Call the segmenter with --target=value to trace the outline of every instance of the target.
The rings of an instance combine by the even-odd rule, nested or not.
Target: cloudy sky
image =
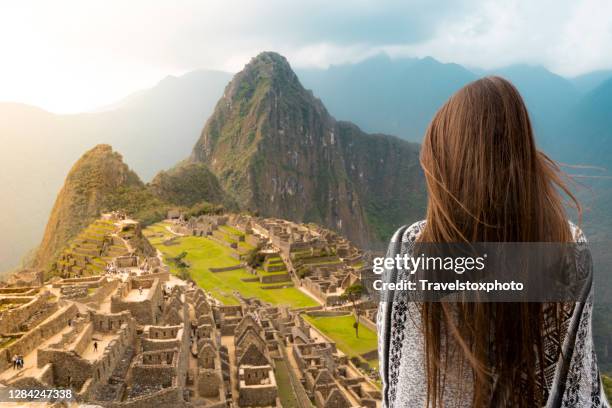
[[[292,65],[298,67],[325,67],[331,64],[356,62],[382,51],[396,58],[432,56],[444,62],[456,62],[470,67],[491,68],[518,63],[541,65],[564,76],[572,76],[600,69],[612,69],[612,0],[456,0],[406,0],[402,1],[362,0],[244,0],[240,1],[84,0],[7,0],[0,3],[0,101],[16,101],[36,105],[54,112],[78,112],[109,104],[136,90],[151,86],[168,74],[179,74],[198,68],[238,71],[252,56],[263,50],[275,50],[287,56]]]

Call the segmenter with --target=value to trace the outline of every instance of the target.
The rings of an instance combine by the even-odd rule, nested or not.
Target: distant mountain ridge
[[[0,209],[0,222],[4,227],[4,233],[0,240],[0,270],[16,265],[19,259],[39,241],[55,197],[71,164],[87,149],[99,143],[109,144],[122,153],[129,164],[146,182],[161,170],[169,168],[187,156],[232,75],[228,73],[200,70],[180,76],[165,78],[154,88],[136,93],[98,112],[70,115],[57,115],[26,105],[0,102],[0,134],[5,145],[0,150],[0,193],[4,197]],[[592,158],[610,169],[605,155],[597,152],[607,152],[606,137],[598,138],[596,130],[608,126],[604,116],[589,117],[588,109],[612,110],[609,105],[592,105],[587,102],[589,93],[602,89],[603,94],[610,91],[603,87],[605,80],[612,77],[612,71],[600,71],[569,79],[561,78],[541,68],[517,66],[492,71],[477,71],[454,64],[443,64],[432,58],[391,59],[382,55],[358,63],[335,66],[320,70],[299,69],[297,74],[303,84],[321,98],[331,115],[341,120],[349,120],[368,132],[380,132],[394,134],[410,140],[419,141],[427,124],[441,103],[457,89],[477,77],[492,73],[505,75],[515,82],[525,97],[534,121],[539,143],[556,158],[569,163],[584,163]],[[586,150],[586,134],[589,143],[594,142],[591,154],[578,158],[576,154]],[[566,97],[571,94],[576,98],[573,102]],[[566,108],[558,110],[560,100]],[[556,82],[563,90],[553,89]]]
[[[368,132],[380,132],[397,135],[410,141],[420,141],[426,127],[434,113],[449,96],[464,85],[476,79],[477,75],[457,64],[443,64],[431,58],[393,60],[386,56],[381,55],[356,64],[348,64],[322,69],[298,70],[298,74],[306,87],[314,90],[333,114],[340,119],[352,121]]]

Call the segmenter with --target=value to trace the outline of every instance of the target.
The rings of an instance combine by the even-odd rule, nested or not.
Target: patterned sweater
[[[562,326],[563,336],[563,354],[567,359],[548,358],[545,362],[545,381],[544,388],[547,399],[546,407],[609,407],[601,383],[592,340],[591,324],[592,314],[592,263],[586,239],[578,227],[570,223],[571,230],[577,244],[576,259],[578,269],[584,273],[587,281],[581,302],[565,307]],[[383,406],[391,408],[425,407],[427,399],[427,382],[424,353],[424,341],[421,334],[420,312],[418,304],[408,299],[406,291],[394,293],[392,298],[380,302],[377,318],[380,371],[383,387]],[[443,375],[446,379],[442,399],[443,407],[471,407],[473,385],[471,368],[466,364],[453,364],[453,350],[449,347],[448,366]],[[425,226],[425,221],[420,221],[408,227],[402,227],[392,237],[386,257],[412,253],[415,242]],[[383,281],[396,282],[408,278],[403,271],[394,269],[384,271]],[[544,338],[544,347],[550,346]]]

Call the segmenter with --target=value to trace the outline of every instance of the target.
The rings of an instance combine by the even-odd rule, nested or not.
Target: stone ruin
[[[162,290],[160,282],[157,278],[150,279],[142,278],[128,277],[126,281],[122,282],[111,297],[111,303],[110,308],[112,313],[117,313],[125,310],[129,311],[139,324],[156,324],[161,317],[163,309],[163,301]]]
[[[167,268],[158,257],[126,253],[112,257],[98,276],[69,276],[44,283],[36,280],[12,283],[0,290],[0,385],[24,388],[47,388],[68,387],[73,390],[77,401],[110,408],[188,407],[281,407],[281,387],[288,387],[297,399],[320,408],[380,407],[380,392],[332,342],[328,341],[301,317],[300,312],[238,296],[239,305],[222,305],[201,289],[170,276]],[[289,274],[294,282],[305,287],[325,304],[333,304],[332,295],[358,282],[359,252],[346,241],[329,231],[307,225],[243,216],[216,216],[210,219],[200,217],[193,225],[216,224],[216,230],[228,225],[228,232],[249,245],[258,246],[269,252],[264,272]],[[121,237],[128,242],[135,242],[137,227],[120,214],[112,214],[102,220],[122,223]],[[13,371],[11,358],[16,355],[24,356],[25,368]],[[297,271],[306,271],[301,278]],[[369,311],[365,317],[374,318]]]
[[[6,286],[13,287],[38,287],[44,285],[44,271],[34,269],[26,268],[18,271],[9,276],[6,283]]]

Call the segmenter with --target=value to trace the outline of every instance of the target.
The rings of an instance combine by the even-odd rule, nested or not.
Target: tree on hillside
[[[190,270],[189,272],[190,265],[184,260],[188,254],[188,253],[184,251],[175,257],[169,258],[169,260],[175,264],[178,270],[177,276],[183,280],[187,280],[191,279]]]
[[[355,322],[353,326],[355,330],[356,336],[358,339],[359,320],[360,316],[360,312],[357,306],[357,302],[362,296],[364,292],[364,287],[360,284],[353,284],[345,289],[342,298],[351,302],[353,307],[353,310],[355,318]]]
[[[265,259],[265,255],[260,252],[263,247],[263,244],[259,244],[247,254],[246,259],[246,264],[255,269],[259,267],[264,264]]]

